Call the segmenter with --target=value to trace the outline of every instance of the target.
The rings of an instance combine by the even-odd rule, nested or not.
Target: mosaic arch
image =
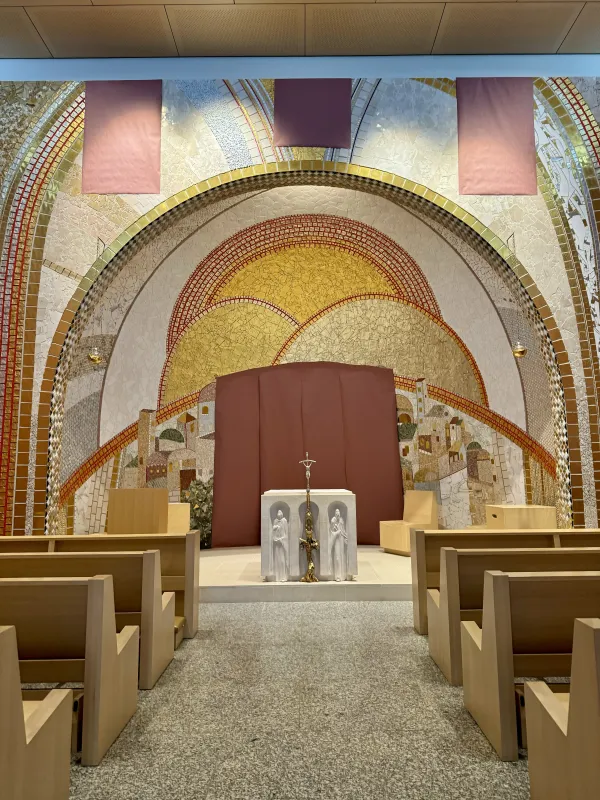
[[[54,197],[80,149],[83,108],[80,84],[41,84],[35,96],[41,98],[12,166],[6,173],[0,197],[4,210],[0,222],[4,244],[2,267],[3,296],[10,299],[10,329],[18,333],[5,341],[7,356],[2,358],[0,393],[4,395],[1,412],[2,460],[0,475],[0,529],[24,530],[27,490],[34,492],[34,532],[42,532],[45,518],[50,406],[58,359],[67,330],[97,271],[92,268],[72,297],[52,343],[39,394],[32,395],[34,335],[41,257]],[[570,79],[536,80],[536,87],[545,96],[570,139],[575,157],[581,167],[596,224],[600,213],[600,193],[597,181],[599,126],[574,84]],[[351,153],[264,152],[258,159],[266,171],[290,166],[273,162],[294,157],[351,158],[358,134],[380,82],[376,80],[356,80],[353,91],[353,125],[354,141]],[[577,444],[578,430],[575,393],[567,364],[559,364],[566,398],[571,452],[570,476],[573,489],[574,524],[582,524],[582,479]],[[260,123],[267,133],[272,122],[272,109],[269,105],[269,81],[235,81],[225,88],[239,109],[248,97],[254,107],[262,106]],[[586,377],[590,407],[590,431],[595,455],[599,440],[592,429],[599,419],[592,402],[600,384],[591,372]],[[558,228],[559,211],[552,214],[564,253],[571,247],[567,223],[563,235]],[[581,292],[582,280],[575,257],[569,277],[573,290]],[[453,81],[428,79],[430,86],[452,93]],[[29,468],[29,442],[31,438],[37,467],[34,476]],[[542,307],[542,313],[552,332],[553,320]],[[564,361],[566,352],[557,344],[557,357]],[[540,304],[533,282],[526,286]],[[255,115],[246,114],[249,125],[256,125]],[[152,219],[170,207],[165,203]],[[375,178],[383,174],[378,170],[372,171]],[[589,352],[592,362],[595,355],[593,347]],[[131,229],[125,241],[137,231]],[[39,410],[39,426],[34,414]],[[581,337],[580,315],[577,324]],[[524,269],[519,277],[527,277]]]
[[[398,244],[378,230],[355,220],[326,214],[299,214],[267,220],[233,234],[204,258],[186,282],[172,312],[167,339],[167,359],[162,373],[158,409],[210,381],[211,376],[298,358],[298,337],[303,338],[304,360],[328,360],[391,366],[397,374],[419,376],[487,406],[486,388],[474,358],[455,331],[445,323],[430,284],[415,260]],[[326,355],[320,352],[315,337],[326,323],[316,323],[326,315],[338,320],[326,337],[331,347]],[[332,347],[343,317],[343,337]],[[383,333],[379,339],[374,336],[377,329]]]
[[[552,378],[555,433],[557,457],[557,503],[563,525],[570,521],[571,507],[568,444],[575,441],[577,428],[570,427],[568,441],[562,380],[568,381],[570,374],[568,358],[556,359],[556,354],[565,353],[559,329],[552,321],[552,315],[535,284],[513,254],[495,234],[458,206],[440,195],[392,174],[345,164],[325,164],[310,162],[270,165],[266,169],[252,168],[224,174],[180,193],[142,218],[101,255],[88,274],[85,301],[75,303],[79,308],[65,323],[68,333],[58,332],[55,341],[62,349],[55,379],[50,427],[53,435],[50,451],[48,525],[53,530],[58,521],[59,499],[60,428],[62,421],[62,407],[70,362],[75,345],[90,314],[114,275],[129,258],[169,224],[185,215],[199,204],[209,203],[222,196],[231,196],[249,189],[261,189],[284,185],[329,185],[347,187],[380,195],[402,206],[419,210],[449,227],[462,237],[496,269],[503,271],[508,280],[512,280],[523,304],[538,332]]]

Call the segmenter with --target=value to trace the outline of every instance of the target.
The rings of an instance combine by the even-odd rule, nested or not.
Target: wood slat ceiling
[[[255,4],[251,0],[197,1],[191,4],[146,0],[36,0],[35,5],[15,6],[13,0],[0,0],[0,58],[53,58],[210,56],[372,55],[526,53],[600,53],[600,2],[523,2],[512,0],[501,2],[369,2],[350,0],[342,4],[318,1],[308,4],[268,0]]]

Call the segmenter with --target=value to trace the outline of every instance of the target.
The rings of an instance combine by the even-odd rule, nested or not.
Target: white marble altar
[[[261,495],[261,576],[268,581],[298,581],[305,571],[305,556],[300,550],[299,540],[303,533],[306,504],[306,490],[270,490]],[[356,496],[349,490],[311,489],[310,497],[314,523],[314,534],[320,545],[315,557],[316,573],[319,581],[350,580],[358,574],[357,553]]]

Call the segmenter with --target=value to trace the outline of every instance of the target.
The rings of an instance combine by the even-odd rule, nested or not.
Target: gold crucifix
[[[305,574],[301,579],[302,582],[319,582],[315,574],[315,564],[312,556],[313,550],[319,549],[319,542],[313,538],[313,520],[310,499],[310,474],[311,466],[317,461],[309,459],[308,452],[306,452],[306,458],[299,462],[305,467],[306,483],[306,510],[304,524],[304,538],[300,538],[300,546],[304,549],[307,559],[307,569]]]

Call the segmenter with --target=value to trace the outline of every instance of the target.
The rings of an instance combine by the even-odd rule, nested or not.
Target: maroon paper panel
[[[295,370],[291,370],[286,366],[261,369],[259,378],[260,406],[259,418],[260,428],[260,449],[259,453],[261,493],[270,489],[286,489],[299,488],[301,484],[299,460],[303,458],[304,448],[302,425],[302,388],[301,375]]]
[[[260,544],[260,494],[259,429],[259,395],[258,386],[260,370],[248,370],[216,379],[215,417],[215,457],[212,534],[213,547],[224,547]]]
[[[146,81],[92,81],[86,83],[82,180],[82,192],[100,194],[160,194],[162,82],[158,80]]]
[[[340,369],[343,365],[324,362],[304,365],[310,368],[300,371],[302,382],[302,421],[304,436],[304,449],[308,450],[310,458],[314,458],[317,462],[312,470],[311,481],[313,488],[331,489],[348,488],[346,473],[346,446],[342,413],[342,396],[340,380]],[[288,365],[295,368],[299,365]]]
[[[351,144],[351,101],[352,79],[276,79],[274,94],[274,146],[307,146],[349,148]]]
[[[379,520],[402,518],[402,482],[397,435],[395,395],[392,370],[321,362],[291,364],[250,370],[217,379],[215,475],[213,522],[213,547],[255,545],[260,543],[260,494],[269,489],[304,488],[304,470],[299,463],[307,449],[316,462],[312,472],[311,484],[314,488],[349,489],[357,495],[358,543],[379,544]]]
[[[535,195],[537,191],[536,158],[534,124],[533,80],[529,78],[461,78],[456,81],[458,127],[458,149],[459,193],[467,195]]]
[[[398,443],[395,392],[392,370],[366,367],[359,370],[353,369],[342,371],[341,376],[346,452],[346,471],[349,489],[355,493],[357,498],[357,539],[360,544],[379,545],[379,520],[401,520],[403,511],[403,488]]]

